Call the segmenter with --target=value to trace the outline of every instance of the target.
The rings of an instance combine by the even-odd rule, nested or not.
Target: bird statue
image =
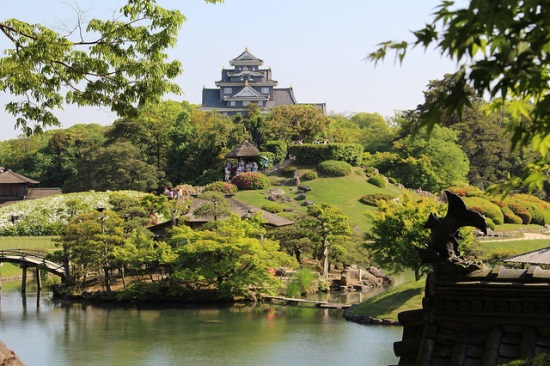
[[[460,236],[460,228],[466,226],[471,226],[476,228],[487,234],[487,226],[484,216],[475,211],[467,209],[466,205],[460,197],[451,191],[445,190],[448,203],[448,208],[446,216],[441,218],[434,214],[430,214],[426,223],[425,227],[431,230],[429,243],[426,249],[419,249],[419,252],[424,262],[440,263],[448,261],[455,262],[462,260],[458,247]]]

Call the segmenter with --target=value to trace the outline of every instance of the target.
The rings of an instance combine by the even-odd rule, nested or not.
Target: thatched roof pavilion
[[[228,158],[248,158],[257,156],[259,154],[259,150],[251,143],[247,140],[244,140],[241,144],[232,149],[225,157]]]
[[[7,201],[21,200],[28,196],[29,189],[29,185],[34,184],[39,184],[39,182],[16,173],[11,171],[12,170],[8,170],[0,173],[0,203]]]

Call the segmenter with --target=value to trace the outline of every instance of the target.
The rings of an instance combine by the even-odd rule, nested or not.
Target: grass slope
[[[359,200],[362,196],[367,194],[382,193],[397,196],[401,195],[401,190],[395,186],[389,184],[387,188],[380,188],[366,182],[366,177],[362,169],[358,168],[354,168],[353,172],[350,176],[334,178],[332,177],[322,178],[318,178],[314,180],[302,182],[302,185],[312,187],[311,191],[307,193],[307,200],[311,200],[317,204],[325,203],[329,203],[338,208],[349,218],[349,221],[352,226],[357,226],[360,230],[365,232],[369,230],[371,226],[371,220],[366,213],[369,211],[374,213],[377,208],[360,203]],[[236,193],[236,198],[252,205],[260,207],[267,202],[266,197],[267,190],[260,191],[240,191]],[[271,176],[272,188],[279,187],[283,189],[287,195],[294,199],[296,196],[296,187],[280,186],[281,177]],[[304,202],[293,200],[293,202],[283,204],[283,207],[291,208],[297,211],[306,211],[306,207],[300,205]]]
[[[383,319],[390,319],[397,320],[399,312],[408,310],[419,309],[422,307],[422,300],[424,293],[425,279],[406,283],[383,292],[379,295],[373,298],[367,300],[353,307],[350,311],[351,314],[367,315],[373,317]]]

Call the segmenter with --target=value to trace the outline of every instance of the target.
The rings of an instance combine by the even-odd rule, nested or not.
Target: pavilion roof
[[[39,182],[29,178],[11,171],[12,170],[8,170],[1,173],[0,174],[0,184],[18,184],[23,183],[34,184],[38,184]]]
[[[228,158],[253,157],[259,155],[259,150],[251,143],[247,140],[244,140],[241,144],[232,149],[225,157]]]

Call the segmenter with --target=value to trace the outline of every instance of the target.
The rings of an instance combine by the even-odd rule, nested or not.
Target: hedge
[[[534,196],[526,194],[516,194],[509,197],[505,202],[509,202],[508,205],[513,211],[512,204],[518,204],[524,207],[528,212],[531,217],[530,224],[545,225],[550,224],[550,204]],[[517,215],[521,217],[518,213],[514,211]]]
[[[306,171],[305,173],[300,176],[300,179],[304,181],[310,181],[318,178],[318,174],[314,171]]]
[[[287,143],[283,141],[277,140],[275,141],[268,141],[265,145],[265,149],[273,154],[273,162],[276,164],[281,162],[285,160],[287,152]]]
[[[219,192],[225,194],[235,194],[237,191],[237,186],[233,184],[219,181],[218,182],[214,182],[205,186],[202,192],[206,191],[210,191]]]
[[[464,197],[463,199],[465,203],[468,208],[479,213],[483,215],[487,218],[490,218],[494,224],[498,225],[502,225],[504,222],[504,216],[499,206],[493,203],[486,199],[479,197]]]
[[[297,164],[302,165],[317,165],[324,161],[331,160],[343,161],[355,166],[361,165],[362,161],[363,147],[359,144],[354,144],[332,143],[330,144],[311,144],[293,145],[289,147],[289,151],[292,156],[295,156]]]
[[[359,201],[364,204],[372,206],[377,206],[377,202],[380,200],[389,201],[394,199],[394,197],[388,194],[384,194],[381,193],[377,194],[368,194],[361,197]]]
[[[274,202],[270,202],[263,204],[261,208],[262,209],[268,212],[276,214],[277,213],[279,213],[283,211],[283,207],[280,203]]]
[[[329,161],[324,161],[319,164],[319,172],[324,175],[332,177],[340,177],[350,175],[352,171],[352,166],[344,161],[328,160]]]
[[[383,175],[375,175],[368,178],[367,182],[373,185],[381,188],[385,188],[386,186],[386,180]]]

